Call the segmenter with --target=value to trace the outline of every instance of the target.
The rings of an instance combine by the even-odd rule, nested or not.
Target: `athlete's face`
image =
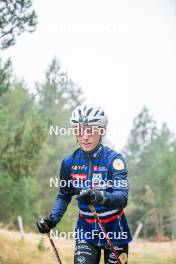
[[[78,133],[75,133],[77,140],[79,144],[85,152],[86,151],[90,151],[94,149],[96,147],[100,140],[100,136],[101,137],[99,128],[94,126],[79,126],[78,130],[77,128],[76,131]]]

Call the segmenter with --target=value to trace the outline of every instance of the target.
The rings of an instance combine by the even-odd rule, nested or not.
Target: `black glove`
[[[36,223],[38,229],[40,233],[49,233],[52,228],[56,226],[56,223],[50,219],[48,218],[42,218],[40,219],[39,219]]]
[[[77,196],[77,200],[82,203],[89,204],[94,204],[92,205],[99,204],[104,204],[104,203],[107,198],[106,193],[103,191],[99,191],[95,189],[92,189],[88,188],[88,189],[81,191],[80,195]]]

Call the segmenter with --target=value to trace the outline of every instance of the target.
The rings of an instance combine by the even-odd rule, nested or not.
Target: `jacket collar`
[[[92,150],[90,151],[86,151],[88,152],[84,151],[81,147],[81,151],[90,159],[94,159],[98,157],[102,151],[103,147],[104,146],[100,143],[102,142],[99,142],[96,147]]]

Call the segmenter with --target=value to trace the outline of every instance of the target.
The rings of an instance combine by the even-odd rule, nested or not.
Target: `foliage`
[[[1,139],[0,152],[0,197],[3,202],[0,206],[0,221],[7,223],[16,223],[17,216],[22,215],[25,224],[35,229],[35,219],[41,215],[48,214],[55,198],[58,188],[49,188],[49,181],[50,177],[58,177],[61,161],[66,153],[72,151],[75,144],[74,138],[70,136],[53,136],[49,134],[49,128],[50,124],[67,128],[69,123],[69,118],[73,107],[81,102],[81,90],[69,79],[67,84],[59,87],[54,83],[50,83],[48,77],[50,73],[57,73],[62,74],[61,69],[55,58],[52,62],[46,74],[46,81],[42,84],[37,83],[37,92],[35,96],[29,93],[26,89],[24,83],[20,83],[10,82],[7,90],[0,96],[0,135]],[[68,209],[67,215],[73,216],[72,209]],[[68,225],[70,224],[70,216],[69,218]],[[6,77],[4,81],[6,84]]]
[[[172,231],[164,222],[169,219],[171,224],[173,218],[172,209],[174,205],[173,202],[173,179],[175,175],[175,165],[173,158],[176,152],[175,143],[175,138],[164,123],[160,129],[156,127],[156,123],[151,117],[147,108],[143,108],[140,114],[134,120],[133,126],[125,150],[127,157],[129,173],[130,191],[130,197],[132,206],[129,210],[129,217],[133,232],[135,231],[138,222],[144,222],[143,234],[145,237],[166,235],[167,236],[171,236]]]
[[[32,5],[32,1],[30,0],[1,0],[0,5],[0,11],[1,15],[0,20],[0,49],[4,49],[9,47],[15,44],[16,40],[16,37],[26,31],[28,32],[32,32],[35,30],[37,22],[37,17],[35,11],[31,9]]]

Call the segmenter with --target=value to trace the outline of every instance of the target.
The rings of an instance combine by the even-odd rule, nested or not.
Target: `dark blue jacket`
[[[107,147],[99,143],[93,153],[88,154],[79,148],[75,152],[64,159],[61,166],[60,175],[60,188],[52,211],[49,217],[57,223],[59,222],[71,200],[72,196],[78,194],[83,189],[91,187],[107,192],[106,193],[107,198],[104,204],[99,204],[94,206],[104,227],[114,245],[120,245],[128,243],[132,240],[130,232],[123,209],[126,207],[128,198],[128,172],[125,161],[122,155]],[[78,202],[79,211],[79,215],[76,228],[76,238],[88,240],[92,243],[103,246],[107,245],[106,239],[105,239],[88,206],[89,205],[83,204]]]

